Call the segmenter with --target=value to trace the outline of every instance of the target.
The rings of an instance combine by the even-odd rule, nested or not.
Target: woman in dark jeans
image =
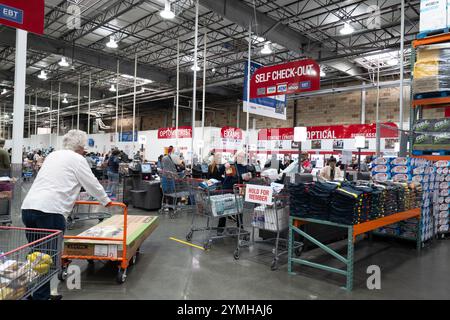
[[[108,161],[107,169],[108,183],[106,190],[106,192],[109,196],[114,198],[117,196],[116,192],[117,187],[119,183],[119,167],[120,161],[119,157],[120,151],[118,150],[113,150],[111,155]]]

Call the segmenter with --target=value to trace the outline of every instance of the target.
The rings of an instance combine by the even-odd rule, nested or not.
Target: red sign
[[[221,137],[225,139],[242,140],[243,134],[241,129],[240,128],[230,127],[226,126],[221,129]]]
[[[447,107],[445,110],[445,117],[450,117],[450,107]]]
[[[346,139],[351,139],[357,136],[364,136],[367,138],[376,138],[376,124],[354,124],[352,125],[328,126],[319,126],[307,127],[308,140]],[[294,134],[294,128],[276,128],[274,129],[260,129],[258,135],[258,140],[293,140]],[[398,126],[394,123],[382,123],[380,132],[381,134],[381,138],[398,138]],[[386,128],[387,125],[391,128]]]
[[[252,76],[250,86],[250,96],[252,99],[270,96],[290,94],[301,92],[315,91],[320,89],[320,67],[317,62],[311,59],[306,59],[282,64],[259,68]]]
[[[170,128],[159,128],[158,131],[158,139],[176,139],[176,135],[177,131],[175,126]],[[188,126],[184,126],[186,127],[178,127],[178,138],[182,139],[185,138],[192,138],[192,127]]]
[[[0,0],[0,24],[28,31],[33,33],[40,34],[44,34],[44,0]]]

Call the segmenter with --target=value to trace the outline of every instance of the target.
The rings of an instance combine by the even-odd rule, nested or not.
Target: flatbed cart
[[[126,281],[128,267],[136,263],[140,252],[140,246],[157,226],[157,217],[141,216],[132,216],[132,218],[144,218],[147,224],[143,235],[135,239],[128,243],[129,238],[128,231],[128,210],[125,204],[117,202],[112,202],[111,207],[118,207],[123,209],[123,225],[111,233],[113,236],[109,237],[89,236],[64,236],[65,241],[62,258],[62,268],[58,275],[59,280],[63,281],[66,280],[68,273],[68,267],[72,260],[87,260],[90,265],[97,261],[108,261],[117,262],[118,266],[116,280],[120,285]],[[77,201],[76,205],[100,205],[100,203],[95,201]],[[117,215],[110,218],[118,217],[122,221],[121,215]],[[114,233],[119,236],[114,237]]]
[[[232,191],[234,190],[226,190],[220,189],[212,190],[208,188],[203,188],[193,185],[191,192],[194,196],[196,208],[192,213],[192,218],[190,230],[186,236],[186,240],[191,242],[195,232],[200,232],[204,233],[203,246],[206,251],[211,248],[213,241],[225,238],[237,238],[237,243],[235,253],[239,250],[240,242],[244,240],[248,240],[250,233],[243,229],[243,224],[240,216],[238,207],[243,205],[243,198]],[[222,231],[216,226],[212,226],[212,222],[222,217],[234,219],[238,226],[234,227],[225,226]],[[196,216],[206,218],[206,226],[196,226]]]
[[[94,205],[85,205],[82,207],[86,208],[86,211],[81,211],[81,205],[76,205],[68,216],[66,221],[66,225],[67,229],[72,230],[75,226],[77,222],[92,220],[98,220],[98,222],[102,222],[106,219],[111,217],[111,214],[107,212],[93,212],[93,207],[98,207],[97,205],[93,206]],[[81,192],[79,201],[94,201],[94,199],[88,195]]]
[[[0,300],[17,300],[26,299],[56,275],[60,269],[62,242],[63,236],[62,231],[57,230],[11,227],[0,226]]]
[[[270,187],[270,182],[263,179],[258,179],[245,184],[239,184],[234,186],[235,194],[240,195],[245,199],[242,207],[239,207],[241,213],[246,219],[247,225],[251,225],[251,239],[247,241],[245,240],[241,241],[239,246],[235,253],[234,257],[237,261],[240,256],[239,248],[244,247],[249,247],[257,244],[272,245],[273,259],[271,265],[271,271],[278,270],[279,258],[283,255],[288,254],[288,239],[281,237],[282,232],[287,231],[289,227],[289,196],[283,188],[279,193],[273,192],[270,204],[263,204],[249,200],[244,196],[250,186],[261,186]],[[255,230],[263,230],[275,233],[275,237],[262,240],[255,240]],[[295,255],[300,256],[303,249],[303,243],[294,242]]]

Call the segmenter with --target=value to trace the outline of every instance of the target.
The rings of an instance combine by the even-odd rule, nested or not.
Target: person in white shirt
[[[59,230],[64,231],[66,227],[66,219],[72,210],[82,187],[92,196],[96,198],[105,207],[110,205],[111,201],[108,197],[102,186],[95,177],[83,155],[85,146],[87,142],[87,134],[79,130],[70,130],[63,138],[63,150],[55,151],[48,155],[34,181],[22,204],[22,220],[26,228],[35,228]],[[46,300],[51,299],[50,294],[50,281],[35,292],[33,295],[33,300]],[[27,234],[28,241],[31,242],[35,240],[31,234]],[[59,296],[52,299],[60,299]]]
[[[336,158],[332,157],[328,160],[328,165],[323,168],[320,172],[320,177],[326,180],[330,181],[343,180],[343,173],[340,169],[340,168],[336,166]]]

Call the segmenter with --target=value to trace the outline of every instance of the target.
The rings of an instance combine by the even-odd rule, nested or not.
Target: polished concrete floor
[[[166,215],[161,215],[160,225],[141,247],[141,254],[136,265],[130,268],[126,282],[121,285],[115,283],[116,267],[108,263],[96,262],[93,268],[89,268],[85,261],[73,262],[81,266],[82,271],[81,290],[68,290],[64,283],[59,283],[59,292],[67,299],[450,299],[450,242],[446,240],[435,241],[431,246],[418,253],[412,243],[401,243],[391,240],[359,241],[355,249],[355,270],[354,291],[348,292],[341,287],[345,284],[345,277],[303,267],[295,267],[296,275],[288,275],[286,264],[281,265],[278,271],[270,271],[270,254],[257,245],[249,249],[243,249],[240,260],[236,261],[233,257],[235,241],[228,239],[216,241],[208,252],[179,243],[168,238],[173,237],[184,240],[190,225],[190,216],[184,215],[172,220]],[[369,290],[365,284],[369,275],[365,272],[370,265],[378,265],[381,269],[381,290]],[[321,252],[316,250],[304,254],[317,256],[318,260],[337,266],[332,258],[321,257]],[[85,222],[78,225],[68,233],[77,234],[96,222]],[[131,208],[129,214],[152,215],[157,214]],[[20,225],[20,218],[16,207],[14,221],[15,225]],[[201,244],[201,237],[194,235],[193,243]],[[280,262],[286,262],[286,258],[282,258]]]

